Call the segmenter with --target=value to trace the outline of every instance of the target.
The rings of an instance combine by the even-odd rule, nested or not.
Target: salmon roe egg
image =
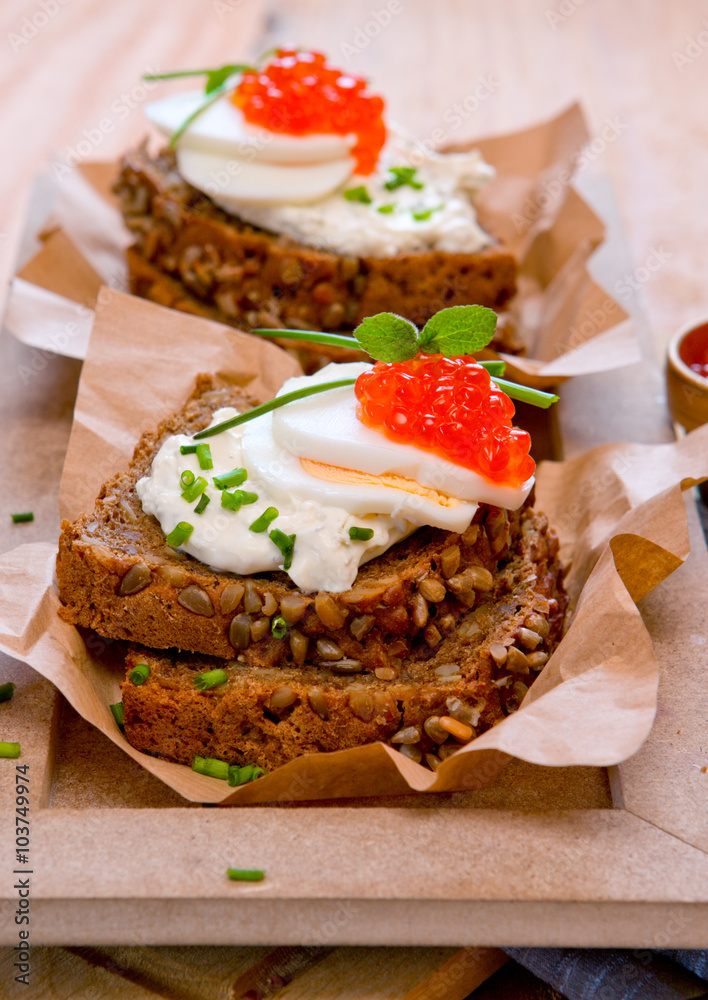
[[[240,82],[231,95],[231,100],[242,112],[247,121],[271,131],[293,135],[305,135],[318,133],[355,134],[356,142],[352,150],[357,173],[366,175],[374,171],[387,132],[383,122],[384,100],[370,92],[364,79],[331,66],[321,52],[279,49],[274,59],[259,71],[244,73]]]
[[[364,424],[383,433],[388,439],[433,452],[452,462],[469,469],[497,485],[516,487],[527,481],[534,474],[535,464],[529,453],[531,442],[529,434],[512,426],[511,419],[515,411],[513,403],[491,380],[487,370],[468,357],[447,358],[441,355],[418,355],[411,360],[391,363],[378,362],[356,379],[355,392],[360,404],[356,414]]]

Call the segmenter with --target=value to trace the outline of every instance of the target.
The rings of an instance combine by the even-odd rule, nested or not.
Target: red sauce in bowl
[[[682,339],[678,348],[679,357],[692,371],[708,380],[708,322],[693,329]]]

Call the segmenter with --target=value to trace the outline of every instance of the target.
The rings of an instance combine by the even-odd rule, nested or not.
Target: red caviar
[[[358,417],[368,426],[381,432],[391,440],[412,445],[440,455],[450,461],[470,469],[495,484],[515,487],[528,480],[534,474],[535,464],[529,453],[531,443],[529,434],[512,426],[511,419],[515,411],[510,398],[491,382],[488,372],[469,357],[448,358],[441,355],[418,355],[410,360],[392,363],[379,362],[356,379],[355,390],[359,402]]]
[[[369,92],[364,79],[329,65],[321,52],[278,49],[275,58],[258,72],[245,73],[230,98],[243,113],[247,121],[272,131],[294,135],[305,135],[318,133],[355,134],[356,142],[352,150],[359,174],[370,174],[374,169],[386,137],[386,131],[382,118],[384,103],[382,98]]]

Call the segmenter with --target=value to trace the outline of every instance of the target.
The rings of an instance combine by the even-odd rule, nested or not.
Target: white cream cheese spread
[[[284,568],[284,554],[269,534],[272,529],[295,538],[288,574],[301,590],[340,592],[352,587],[360,565],[426,524],[461,533],[469,525],[480,501],[516,509],[531,490],[533,479],[517,488],[494,486],[471,471],[413,446],[394,443],[361,423],[357,418],[354,386],[331,390],[298,401],[208,438],[214,468],[202,471],[196,453],[181,454],[181,447],[195,444],[186,434],[167,438],[153,461],[151,475],[140,480],[136,488],[144,510],[156,517],[167,535],[182,521],[194,528],[180,548],[210,566],[244,575]],[[371,366],[361,363],[327,366],[314,375],[287,380],[277,395],[311,384],[357,376]],[[238,511],[224,507],[214,478],[241,468],[248,477],[238,484],[248,498]],[[202,495],[210,498],[202,513],[196,513],[197,500],[185,501],[180,477],[187,471],[208,481]],[[254,531],[252,526],[271,507],[278,511],[266,530]],[[215,412],[211,427],[235,415],[235,411],[227,407]],[[351,528],[371,531],[371,538],[350,538]]]

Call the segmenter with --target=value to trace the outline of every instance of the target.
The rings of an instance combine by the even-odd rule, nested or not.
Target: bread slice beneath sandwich
[[[481,503],[469,528],[462,534],[424,527],[362,567],[352,588],[344,593],[303,593],[284,572],[265,572],[246,577],[214,569],[169,547],[158,521],[143,512],[134,485],[149,472],[153,458],[168,435],[195,432],[208,424],[215,409],[228,405],[244,411],[254,403],[242,390],[214,376],[199,376],[193,395],[182,410],[140,440],[129,468],[103,485],[93,511],[62,525],[57,566],[62,619],[138,645],[128,656],[128,671],[138,662],[150,665],[150,675],[142,686],[126,680],[123,690],[126,737],[140,750],[187,764],[198,754],[271,768],[305,752],[341,749],[376,740],[393,741],[414,757],[433,752],[443,732],[428,720],[448,717],[469,728],[458,731],[458,739],[484,730],[514,710],[560,638],[565,607],[557,540],[545,517],[528,504],[515,513]],[[194,675],[218,667],[226,670],[227,683],[203,692],[195,688]],[[443,746],[459,745],[450,733]]]

